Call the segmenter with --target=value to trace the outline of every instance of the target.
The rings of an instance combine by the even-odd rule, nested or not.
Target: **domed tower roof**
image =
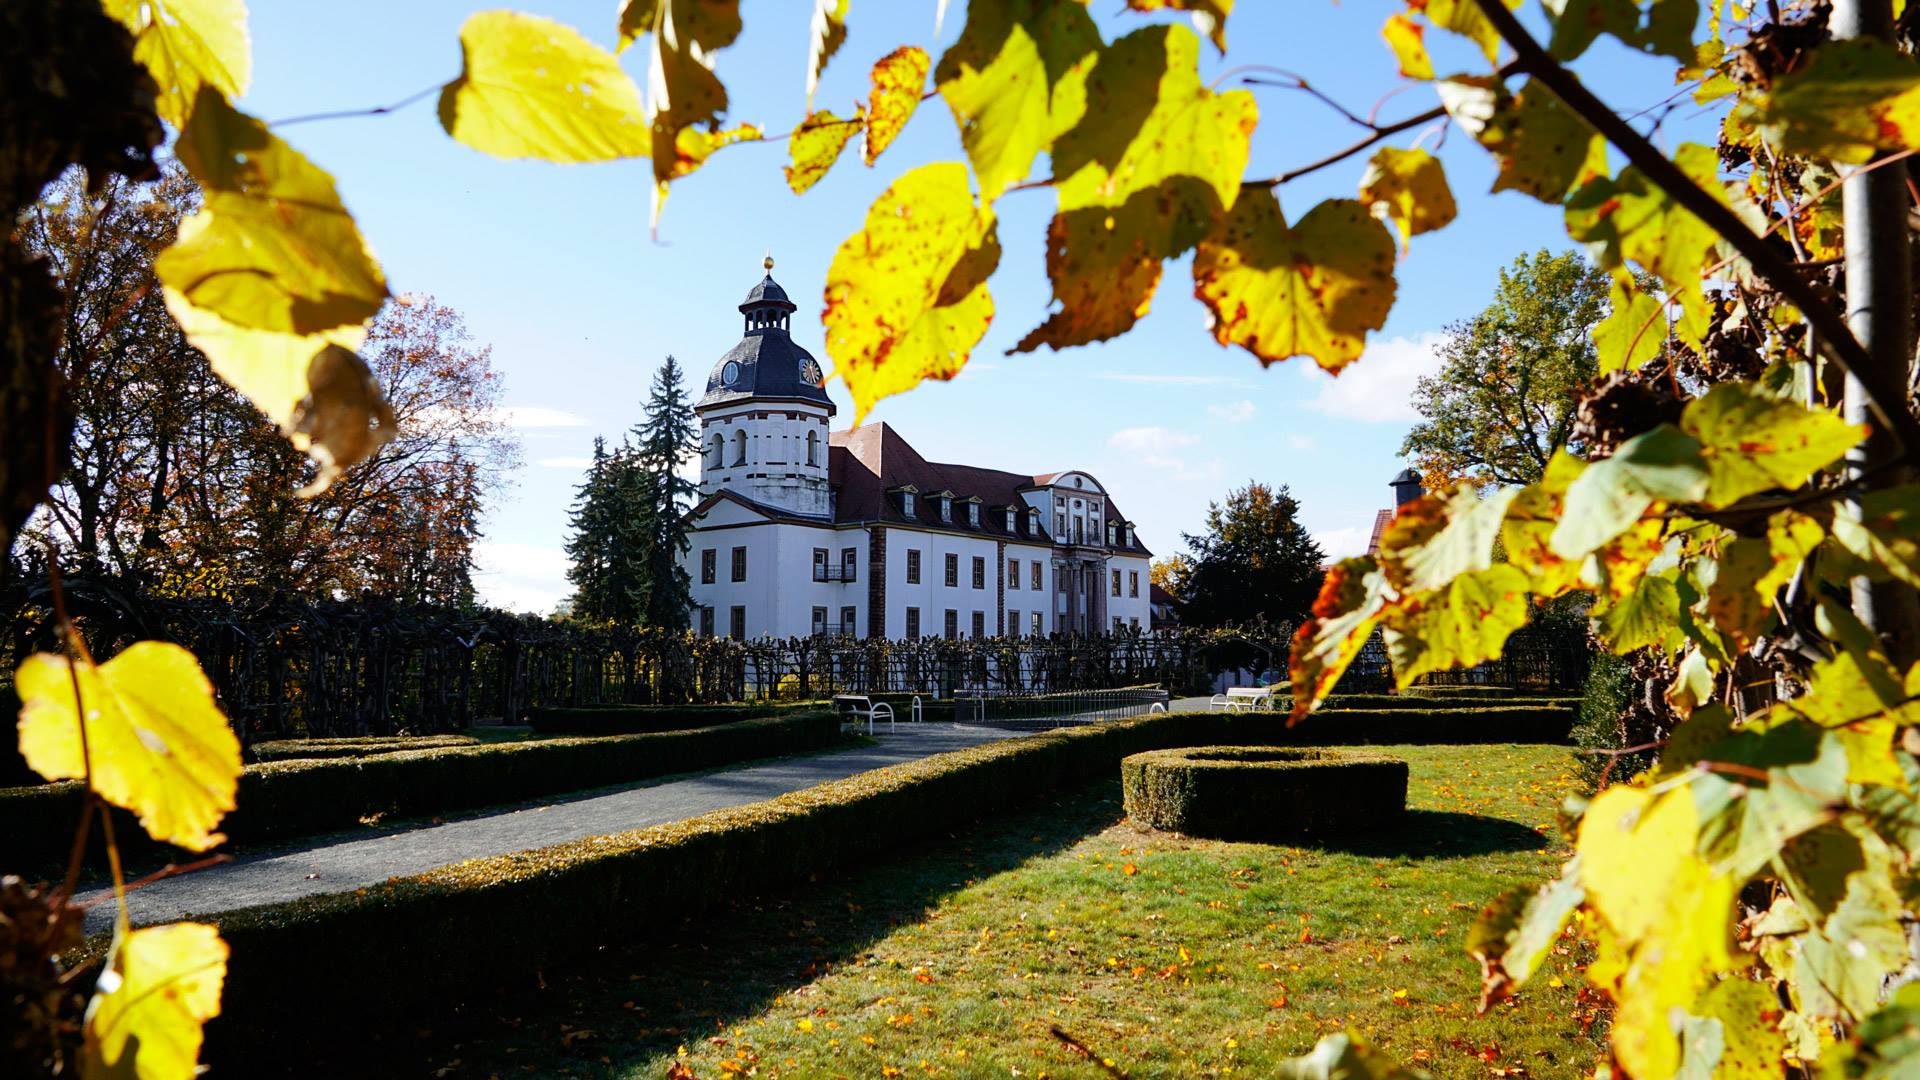
[[[837,409],[821,386],[821,367],[810,353],[792,340],[789,327],[791,315],[798,309],[781,286],[771,278],[772,258],[765,260],[766,276],[752,288],[739,308],[744,317],[744,338],[718,360],[710,373],[705,393],[697,403],[697,407],[731,404],[751,399],[797,400],[824,405],[831,415]]]

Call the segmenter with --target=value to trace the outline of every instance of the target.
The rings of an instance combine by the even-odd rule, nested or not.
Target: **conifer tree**
[[[641,424],[634,429],[640,479],[633,492],[637,503],[634,523],[639,536],[645,586],[639,615],[647,624],[676,629],[686,628],[692,603],[691,580],[679,561],[689,545],[685,515],[697,493],[697,485],[677,472],[678,465],[698,451],[698,435],[695,416],[682,385],[684,372],[670,353],[655,375]]]

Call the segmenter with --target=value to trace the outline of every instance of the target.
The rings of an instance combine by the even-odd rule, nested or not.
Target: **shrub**
[[[1463,695],[1433,695],[1408,693],[1371,693],[1335,694],[1326,699],[1322,707],[1334,709],[1366,709],[1407,708],[1427,710],[1450,709],[1470,710],[1487,706],[1548,706],[1570,708],[1576,707],[1581,700],[1579,696],[1559,696],[1547,695],[1479,698]]]
[[[248,766],[240,780],[236,809],[220,826],[233,842],[246,843],[346,829],[372,817],[422,815],[504,803],[821,748],[840,740],[840,722],[831,711],[812,710],[685,731],[601,737],[582,737],[394,752],[353,758],[279,761]],[[81,786],[77,781],[0,791],[0,865],[26,867],[64,859],[81,804]],[[130,824],[117,830],[124,851],[142,831]]]
[[[1595,650],[1571,735],[1576,745],[1588,749],[1621,750],[1626,746],[1622,718],[1630,707],[1634,684],[1630,661],[1607,650]],[[1579,773],[1587,790],[1596,789],[1612,758],[1618,756],[1624,759],[1611,761],[1613,775],[1623,779],[1632,776],[1651,763],[1657,751],[1650,750],[1634,755],[1589,754],[1580,756]]]
[[[1405,694],[1453,700],[1480,700],[1503,699],[1519,697],[1526,693],[1538,693],[1538,691],[1524,691],[1512,687],[1474,684],[1468,685],[1439,684],[1435,685],[1418,684],[1403,690]]]
[[[1405,762],[1376,755],[1321,749],[1262,747],[1204,746],[1139,753],[1121,762],[1124,803],[1129,818],[1145,826],[1199,836],[1227,839],[1258,840],[1322,836],[1378,828],[1396,821],[1404,811],[1409,771]]]
[[[248,749],[255,761],[360,757],[405,750],[432,749],[454,746],[477,745],[480,741],[471,735],[448,734],[425,736],[385,736],[276,740],[257,743]]]

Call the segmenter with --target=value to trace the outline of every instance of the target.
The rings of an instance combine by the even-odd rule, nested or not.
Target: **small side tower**
[[[743,316],[743,339],[716,362],[695,411],[700,420],[702,453],[701,496],[727,490],[758,504],[799,516],[830,518],[832,511],[828,477],[828,435],[836,407],[821,386],[822,372],[815,358],[791,339],[790,320],[796,306],[771,276],[772,257],[763,263],[767,273],[738,307]]]
[[[1390,481],[1394,494],[1396,508],[1421,497],[1424,491],[1420,478],[1411,468],[1405,468]]]

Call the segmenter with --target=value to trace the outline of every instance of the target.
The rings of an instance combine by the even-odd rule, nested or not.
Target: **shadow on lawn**
[[[508,1076],[524,1067],[530,1074],[625,1075],[641,1060],[714,1035],[736,1018],[758,1014],[775,998],[860,955],[898,926],[919,921],[947,895],[981,879],[1068,848],[1122,819],[1118,780],[1057,793],[1003,819],[860,866],[826,874],[812,885],[761,898],[717,898],[708,914],[648,933],[625,927],[581,927],[581,933],[601,933],[608,943],[599,957],[563,973],[547,973],[538,989],[477,998],[431,1029],[341,1041],[327,1058],[301,1061],[292,1075]],[[697,888],[696,882],[662,882],[662,888]]]
[[[1387,831],[1315,841],[1315,846],[1336,852],[1380,858],[1405,858],[1415,860],[1449,859],[1500,853],[1539,851],[1548,845],[1550,838],[1530,827],[1508,819],[1448,811],[1408,810],[1400,822]]]

